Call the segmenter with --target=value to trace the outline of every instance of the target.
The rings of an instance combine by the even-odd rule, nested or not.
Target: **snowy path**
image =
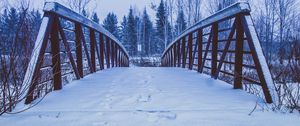
[[[3,126],[102,126],[202,126],[222,126],[226,125],[231,126],[250,126],[263,125],[267,126],[300,125],[300,117],[293,114],[281,114],[279,113],[255,111],[251,116],[247,116],[253,108],[258,98],[239,90],[233,90],[231,86],[220,81],[213,80],[209,76],[203,75],[190,71],[178,68],[116,68],[103,71],[90,75],[80,81],[75,81],[68,85],[61,91],[49,93],[42,102],[32,109],[23,113],[16,115],[5,115],[0,117],[0,125]]]

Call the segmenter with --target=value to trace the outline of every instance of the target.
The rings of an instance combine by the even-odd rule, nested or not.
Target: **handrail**
[[[93,28],[93,29],[106,35],[110,38],[116,42],[120,45],[121,45],[121,48],[125,51],[126,55],[129,55],[125,48],[123,47],[121,43],[117,38],[104,28],[100,25],[94,22],[79,14],[64,6],[56,2],[46,2],[44,6],[44,12],[49,12],[54,13],[60,16],[73,21],[75,22],[79,22],[87,27]]]
[[[169,44],[167,48],[168,48],[174,43],[184,36],[185,36],[191,32],[196,30],[200,28],[206,27],[206,26],[210,25],[215,22],[219,22],[225,19],[227,19],[237,14],[242,13],[250,13],[251,11],[251,10],[250,6],[248,2],[238,2],[230,6],[218,11],[214,14],[198,22],[192,26],[191,26],[182,32],[174,41]],[[162,53],[164,54],[166,50]]]
[[[245,89],[253,93],[256,93],[246,86],[255,84],[261,87],[265,99],[267,103],[272,103],[275,99],[275,90],[272,77],[262,50],[250,13],[251,11],[249,3],[245,2],[238,2],[200,21],[186,30],[169,45],[165,50],[161,58],[162,66],[167,67],[178,67],[187,68],[191,70],[196,70],[201,73],[205,73],[210,75],[214,78],[223,80],[230,83],[233,83],[234,89]]]
[[[106,68],[117,67],[129,67],[129,55],[118,39],[104,28],[94,22],[56,2],[46,2],[44,6],[44,14],[41,25],[27,70],[25,76],[23,83],[22,91],[19,99],[25,99],[25,104],[29,104],[34,100],[45,95],[53,90],[61,90],[64,84],[66,84],[75,79],[79,80],[88,74],[96,72],[98,70],[102,70]],[[70,25],[71,29],[64,27],[62,21],[72,25]]]

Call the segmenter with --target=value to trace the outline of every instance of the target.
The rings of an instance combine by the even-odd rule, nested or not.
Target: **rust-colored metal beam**
[[[186,39],[185,35],[182,39],[182,50],[181,54],[182,52],[182,58],[183,56],[182,61],[182,68],[185,68],[186,66]]]
[[[218,23],[214,23],[212,26],[212,37],[213,35],[212,42],[212,47],[211,58],[212,56],[211,66],[212,70],[211,68],[211,75],[213,78],[215,74],[216,76],[217,67],[218,61],[217,63],[218,57],[218,51],[217,53],[218,47]]]
[[[202,45],[203,40],[202,36],[203,32],[203,29],[199,29],[197,33],[197,37],[198,49],[198,69],[197,69],[199,73],[201,69],[200,70],[202,63],[202,53],[203,43]]]
[[[110,39],[107,35],[106,37],[106,61],[107,59],[106,64],[107,68],[110,68],[110,64],[112,63],[110,63],[111,57],[110,58],[111,48],[110,50],[111,44]]]
[[[99,33],[100,43],[99,41],[100,53],[100,61],[101,61],[100,65],[100,69],[103,70],[104,68],[104,37],[102,33]]]
[[[187,67],[191,70],[192,70],[193,64],[193,53],[192,55],[193,51],[193,48],[192,50],[193,45],[192,41],[193,43],[193,33],[190,33],[188,36],[188,48],[189,62],[189,67]]]
[[[82,59],[83,61],[82,54],[82,46],[81,37],[82,37],[79,29],[81,29],[81,28],[80,24],[76,23],[75,25],[75,29],[76,41],[75,39],[76,47],[76,59],[78,71],[81,78],[83,78],[83,66]]]
[[[91,28],[89,29],[90,33],[90,51],[91,55],[90,53],[91,59],[91,67],[93,71],[91,72],[96,72],[96,57],[95,53],[96,45],[96,40],[95,33],[94,29]]]
[[[60,51],[59,34],[58,35],[59,29],[59,20],[57,16],[56,17],[55,15],[54,20],[52,27],[52,30],[50,34],[51,47],[52,57],[52,64],[53,70],[52,68],[53,76],[53,88],[54,90],[58,90],[62,89],[61,69]]]
[[[242,89],[243,87],[242,83],[243,77],[243,60],[244,38],[244,29],[242,24],[241,15],[237,15],[236,20],[236,40],[237,38],[235,45],[235,56],[234,79],[234,89]]]

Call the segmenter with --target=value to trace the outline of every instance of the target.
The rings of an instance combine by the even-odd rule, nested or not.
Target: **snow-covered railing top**
[[[249,3],[245,2],[239,2],[221,10],[210,16],[200,21],[186,30],[169,45],[163,53],[161,60],[162,66],[169,67],[187,67],[191,70],[194,69],[201,73],[209,74],[216,79],[220,79],[233,84],[235,89],[240,89],[244,88],[250,92],[264,96],[267,103],[271,103],[276,100],[274,91],[275,91],[272,77],[262,50],[254,24],[250,14],[251,9]],[[261,92],[256,92],[253,87],[253,83],[261,87]]]
[[[124,47],[123,47],[121,43],[117,38],[104,28],[100,25],[81,15],[62,5],[56,2],[46,2],[44,6],[44,12],[49,12],[57,14],[67,19],[71,20],[75,22],[79,22],[87,27],[89,27],[95,29],[95,30],[104,34],[120,45],[121,47],[125,52],[128,56],[128,53]]]
[[[215,22],[220,22],[236,15],[236,14],[243,13],[250,13],[251,11],[251,10],[250,6],[248,2],[238,2],[234,4],[219,11],[218,11],[214,14],[198,22],[192,26],[191,26],[185,30],[177,37],[176,38],[172,43],[170,43],[166,49],[168,49],[172,44],[176,42],[181,38],[187,35],[191,32],[196,30],[200,28],[206,27],[206,26],[210,25]],[[166,50],[162,53],[164,54]]]

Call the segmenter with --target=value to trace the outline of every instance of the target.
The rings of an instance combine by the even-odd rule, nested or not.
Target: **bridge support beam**
[[[197,67],[198,72],[201,72],[201,68],[200,70],[202,63],[202,54],[203,42],[202,44],[203,40],[202,37],[203,33],[203,29],[199,29],[197,33],[197,38],[198,48],[197,52],[198,50],[198,64],[197,62],[198,67],[197,65],[198,69]]]
[[[111,41],[109,37],[107,35],[106,38],[106,61],[107,59],[106,64],[107,68],[111,68],[110,67],[111,62],[110,64],[111,56],[110,58],[111,49],[111,42],[109,41]]]
[[[75,39],[76,46],[76,59],[78,71],[81,78],[83,78],[83,66],[82,59],[83,61],[82,54],[82,47],[81,38],[81,34],[79,29],[81,29],[81,28],[80,24],[76,23],[75,26],[76,41]]]
[[[234,89],[242,89],[243,87],[242,88],[243,72],[242,74],[243,68],[243,52],[244,46],[243,48],[244,42],[244,31],[241,18],[243,17],[241,15],[237,15],[236,20],[236,35],[235,52],[235,57],[234,80]]]
[[[189,36],[188,39],[188,47],[189,61],[189,69],[192,70],[193,66],[193,53],[192,55],[193,51],[193,47],[192,49],[193,45],[193,33],[191,33],[187,36]]]
[[[218,23],[214,23],[212,26],[212,44],[211,59],[212,57],[211,62],[211,74],[213,78],[215,78],[214,76],[216,75],[218,60]]]
[[[51,35],[50,39],[51,43],[52,61],[52,65],[53,69],[52,68],[53,74],[53,84],[54,90],[58,90],[62,89],[61,69],[60,49],[59,38],[59,33],[58,35],[59,29],[59,20],[55,15],[54,20],[51,33],[50,35]]]
[[[182,53],[181,51],[182,55],[182,68],[185,68],[186,66],[186,38],[185,35],[182,39]]]
[[[177,57],[177,67],[178,67],[182,66],[180,65],[181,63],[181,53],[182,55],[181,51],[181,47],[180,40],[177,42],[177,49],[176,53]]]
[[[95,52],[96,44],[95,31],[92,29],[90,29],[90,51],[91,55],[90,53],[91,57],[91,66],[93,71],[92,72],[92,73],[96,72],[96,58],[95,60],[96,57]]]
[[[101,61],[100,65],[100,69],[103,70],[104,68],[104,37],[102,33],[100,33],[99,36],[100,40],[99,44],[100,50],[100,61]]]

